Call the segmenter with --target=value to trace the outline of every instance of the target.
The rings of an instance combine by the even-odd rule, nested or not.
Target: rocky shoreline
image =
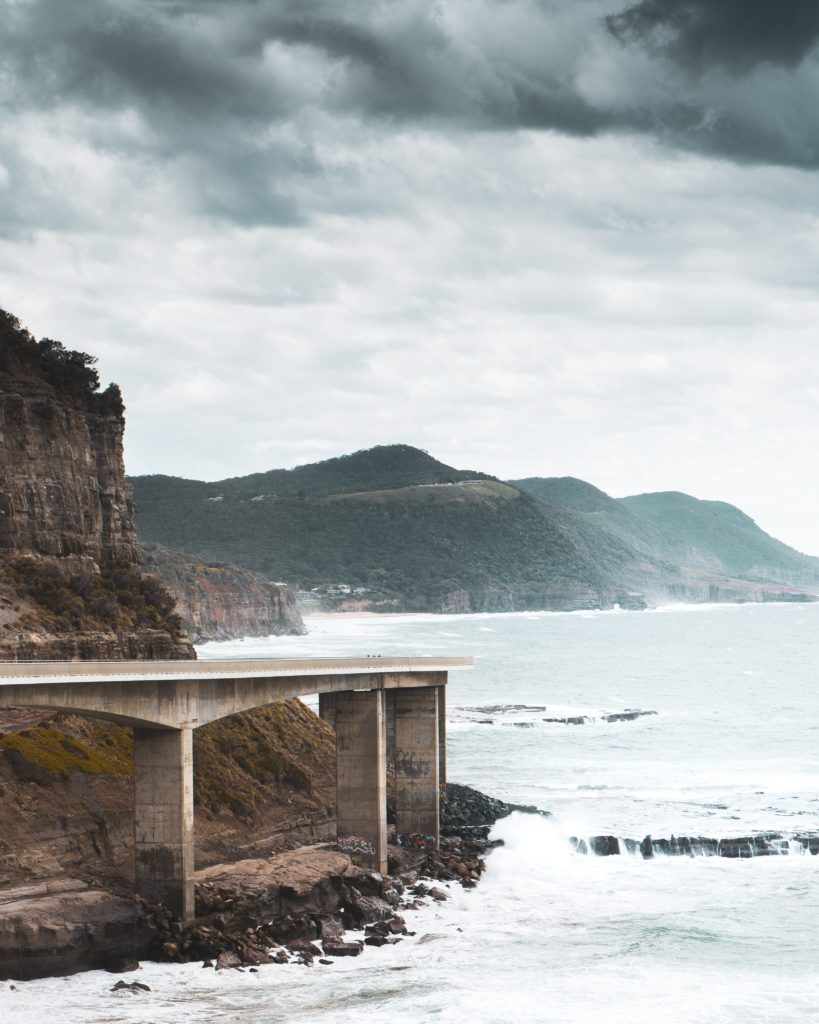
[[[0,892],[0,979],[29,979],[100,968],[118,972],[137,969],[140,959],[180,963],[198,961],[220,968],[257,968],[260,964],[298,962],[310,965],[317,959],[359,955],[364,947],[392,944],[411,934],[404,915],[431,901],[445,901],[449,896],[436,882],[475,887],[485,869],[485,855],[496,843],[487,838],[493,822],[519,808],[463,786],[451,785],[442,804],[440,850],[389,845],[389,874],[382,875],[356,863],[356,857],[327,842],[264,857],[205,867],[196,874],[196,922],[186,928],[160,905],[151,904],[131,892],[94,888],[79,880],[66,878]],[[348,938],[346,932],[364,933],[364,938]]]
[[[506,803],[469,787],[451,784],[441,807],[441,841],[439,851],[390,843],[387,875],[363,866],[357,856],[328,841],[264,857],[213,865],[196,872],[196,922],[186,928],[160,905],[150,904],[130,891],[96,888],[78,879],[64,878],[0,891],[0,980],[25,980],[100,968],[117,973],[138,969],[140,960],[176,963],[201,962],[207,968],[253,970],[264,964],[327,964],[337,957],[359,956],[366,946],[392,945],[413,934],[410,914],[428,903],[447,901],[452,884],[473,889],[486,869],[486,855],[503,841],[488,838],[494,822],[516,811],[550,816],[539,808]],[[595,856],[713,856],[735,859],[796,853],[819,854],[819,832],[793,835],[770,832],[722,840],[700,837],[645,838],[641,841],[610,836],[573,837],[569,840],[577,853]]]

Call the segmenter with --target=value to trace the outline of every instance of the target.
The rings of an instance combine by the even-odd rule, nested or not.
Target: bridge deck
[[[388,657],[375,656],[358,658],[322,658],[300,659],[267,658],[247,659],[110,661],[100,662],[0,662],[0,687],[21,684],[87,683],[114,680],[119,682],[290,677],[370,674],[377,673],[433,672],[472,667],[472,657]]]

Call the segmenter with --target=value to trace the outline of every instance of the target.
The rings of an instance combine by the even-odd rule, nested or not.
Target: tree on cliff
[[[35,373],[63,394],[71,395],[81,400],[94,411],[122,414],[124,410],[120,389],[113,383],[103,392],[99,391],[100,384],[99,375],[95,367],[97,357],[66,348],[61,342],[48,338],[37,341],[15,316],[0,308],[0,375],[15,377],[22,373],[26,374]]]

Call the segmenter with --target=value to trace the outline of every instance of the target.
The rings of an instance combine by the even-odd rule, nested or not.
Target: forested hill
[[[402,445],[380,447],[309,466],[210,483],[155,476],[132,478],[141,540],[240,565],[302,589],[343,584],[363,606],[388,609],[458,611],[604,607],[630,599],[589,544],[587,525],[560,510],[548,515],[538,501],[518,489],[479,472],[454,470],[419,450]]]
[[[781,585],[755,585],[708,571],[684,572],[669,556],[656,526],[582,480],[551,487],[548,480],[505,483],[478,471],[453,469],[412,446],[396,445],[379,447],[311,465],[208,483],[163,476],[132,477],[140,539],[215,560],[230,562],[300,589],[320,588],[344,606],[388,610],[472,611],[642,606],[642,594],[653,600],[745,600],[798,599],[802,596]]]
[[[801,553],[767,534],[743,511],[725,502],[701,500],[680,492],[649,493],[616,499],[590,484],[571,477],[556,478],[532,478],[514,481],[516,485],[549,503],[572,511],[607,533],[657,561],[677,566],[680,572],[703,571],[754,581],[777,581],[814,590],[819,586],[819,559]]]
[[[761,578],[791,579],[796,582],[819,581],[819,558],[805,555],[767,534],[746,513],[726,502],[701,500],[680,492],[659,492],[620,498],[619,503],[630,513],[656,528],[662,538],[668,556],[689,565],[716,566],[722,571],[734,575]]]
[[[405,445],[384,445],[288,470],[278,469],[209,483],[168,476],[145,476],[136,478],[140,492],[151,500],[166,500],[171,493],[200,495],[206,498],[229,497],[241,500],[256,498],[310,497],[351,492],[395,489],[410,486],[454,483],[466,480],[490,479],[487,474],[474,471],[459,471],[440,462],[422,450]]]

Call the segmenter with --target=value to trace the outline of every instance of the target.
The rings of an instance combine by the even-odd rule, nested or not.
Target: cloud
[[[124,0],[96,0],[56,5],[46,0],[0,0],[4,30],[0,48],[0,156],[11,201],[0,208],[0,231],[11,237],[37,230],[104,230],[102,207],[117,207],[115,231],[155,216],[158,191],[164,213],[245,227],[297,227],[331,209],[340,217],[385,213],[379,189],[363,189],[373,172],[355,159],[348,140],[375,135],[386,145],[406,131],[449,138],[537,131],[589,138],[621,133],[647,135],[667,145],[750,163],[819,166],[819,66],[814,53],[819,17],[814,4],[796,0],[784,15],[771,4],[743,0],[649,0],[626,7],[616,0],[477,0],[401,0],[375,5],[365,0],[149,0],[136,7]],[[100,189],[83,188],[83,177]]]
[[[388,441],[416,443],[448,461],[512,476],[540,473],[581,475],[614,492],[672,487],[736,501],[773,528],[805,509],[802,536],[816,536],[810,513],[819,500],[811,482],[790,510],[777,508],[811,458],[819,381],[814,364],[819,207],[812,169],[819,163],[819,72],[809,24],[781,15],[782,31],[765,31],[751,2],[747,32],[735,29],[733,4],[626,4],[626,0],[229,0],[96,0],[58,4],[45,0],[0,0],[0,300],[36,332],[99,355],[102,374],[124,386],[129,470],[216,478],[305,461]]]
[[[819,40],[819,6],[812,0],[790,0],[786,7],[763,0],[642,0],[618,13],[607,16],[606,23],[612,34],[622,41],[636,42],[668,56],[699,74],[717,66],[736,74],[745,74],[764,62],[793,69],[814,50]]]

